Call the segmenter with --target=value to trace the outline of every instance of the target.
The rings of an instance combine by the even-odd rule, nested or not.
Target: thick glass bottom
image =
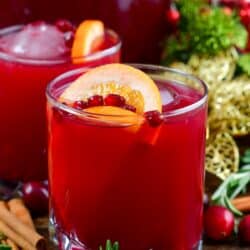
[[[50,221],[50,240],[57,246],[59,250],[99,250],[97,249],[91,249],[89,248],[79,241],[75,235],[70,235],[70,236],[64,233],[57,227],[53,224],[53,220],[52,223]],[[202,241],[200,241],[193,247],[189,249],[174,249],[177,250],[202,250]],[[147,250],[158,250],[158,249],[154,249],[150,249]],[[171,249],[164,249],[165,250],[173,250]],[[136,249],[130,249],[133,250],[138,250]],[[164,250],[162,249],[160,249],[160,250]]]
[[[98,249],[93,249],[89,248],[80,241],[75,234],[68,234],[64,232],[61,229],[56,222],[56,220],[52,209],[51,208],[50,214],[49,225],[49,229],[50,241],[60,250],[100,250]],[[201,240],[194,246],[190,248],[181,248],[169,249],[158,249],[154,248],[146,249],[144,250],[201,250],[203,249],[202,245],[202,240]],[[137,249],[132,249],[132,248],[129,250],[139,250]],[[122,250],[122,249],[123,248],[119,249]]]

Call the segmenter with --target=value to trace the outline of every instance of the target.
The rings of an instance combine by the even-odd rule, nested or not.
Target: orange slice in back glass
[[[102,44],[105,38],[105,31],[103,22],[102,22],[98,20],[84,20],[78,27],[76,31],[71,52],[71,55],[73,62],[77,63],[82,62],[84,61],[84,57],[88,55],[97,51],[98,49]]]

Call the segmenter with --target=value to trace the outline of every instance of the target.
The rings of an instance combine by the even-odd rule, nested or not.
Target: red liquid
[[[106,126],[97,121],[90,121],[86,118],[77,118],[48,105],[49,129],[49,164],[51,196],[51,201],[56,223],[62,231],[83,243],[87,249],[97,250],[100,245],[104,245],[107,239],[120,242],[120,250],[187,250],[196,249],[198,243],[201,238],[202,226],[202,210],[205,134],[206,104],[198,108],[177,116],[166,118],[162,126],[155,128],[150,127],[146,122],[135,132],[132,127]],[[200,99],[200,95],[196,91],[184,86],[167,83],[161,85],[161,93],[165,88],[175,94],[174,100],[164,107],[165,110],[172,110],[189,105]]]
[[[121,37],[123,41],[123,56],[125,61],[136,62],[160,62],[160,42],[164,39],[168,25],[165,19],[165,12],[170,4],[170,0],[69,0],[29,0],[7,0],[11,2],[17,2],[18,4],[16,8],[13,7],[14,3],[10,4],[6,3],[6,7],[1,8],[0,13],[0,23],[13,23],[17,20],[23,21],[28,20],[35,20],[39,19],[53,21],[58,18],[64,18],[75,21],[77,23],[87,18],[97,18],[103,20],[107,26],[115,30]],[[5,13],[13,13],[14,11],[19,12],[12,15],[12,17],[9,15],[5,17]],[[3,18],[1,20],[1,9],[2,11]],[[23,10],[25,5],[26,12]],[[12,18],[14,20],[8,20]]]
[[[82,64],[72,64],[71,60],[67,52],[63,58],[59,58],[62,61],[56,61],[58,58],[53,58],[46,60],[35,59],[34,61],[26,58],[20,60],[20,56],[24,57],[28,55],[16,55],[8,50],[8,46],[15,37],[10,35],[7,42],[4,42],[6,36],[0,37],[0,104],[1,108],[0,143],[0,175],[1,179],[23,180],[37,180],[47,178],[47,155],[46,151],[47,143],[46,128],[45,103],[45,89],[47,84],[56,76],[71,69],[91,65],[98,65],[113,62],[119,62],[119,49],[114,52]],[[106,42],[108,47],[118,42],[107,34]],[[47,50],[43,47],[43,54]],[[31,45],[33,40],[30,40]]]

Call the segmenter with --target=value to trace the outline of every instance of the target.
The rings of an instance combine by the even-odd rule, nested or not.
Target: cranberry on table
[[[49,199],[48,187],[45,183],[41,182],[37,182],[33,181],[34,182],[28,182],[23,184],[22,189],[22,197],[26,205],[31,211],[33,213],[37,215],[43,215],[47,213],[48,211],[48,197]]]
[[[244,217],[240,222],[238,229],[238,236],[241,243],[246,244],[250,246],[250,215],[248,215]]]
[[[227,239],[233,232],[234,228],[234,217],[232,213],[227,209],[221,206],[217,206],[213,205],[215,206],[211,206],[205,211],[204,216],[204,230],[207,237],[213,240],[220,241]]]

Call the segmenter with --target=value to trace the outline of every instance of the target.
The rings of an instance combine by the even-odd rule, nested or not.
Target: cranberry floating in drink
[[[75,27],[69,22],[65,20],[59,20],[53,24],[49,24],[42,21],[38,21],[24,26],[15,26],[0,30],[0,90],[1,96],[0,101],[2,122],[0,128],[0,179],[23,180],[34,180],[45,179],[47,176],[47,157],[46,151],[47,141],[46,136],[45,93],[45,87],[48,82],[58,75],[68,70],[85,66],[91,66],[114,62],[118,62],[120,53],[120,41],[118,36],[112,31],[104,28],[102,22],[95,20],[83,22],[79,27]],[[96,32],[95,27],[96,23],[103,28]],[[83,47],[79,48],[73,48],[80,41]]]
[[[47,109],[49,132],[49,176],[51,196],[51,217],[55,226],[60,248],[65,249],[77,248],[84,249],[97,249],[101,246],[105,246],[106,241],[118,242],[121,250],[163,250],[167,249],[181,250],[185,249],[194,250],[198,249],[202,233],[203,196],[207,90],[203,82],[196,78],[164,67],[141,65],[130,66],[121,64],[109,64],[89,70],[83,69],[75,70],[62,75],[50,83],[47,89],[48,104]]]

